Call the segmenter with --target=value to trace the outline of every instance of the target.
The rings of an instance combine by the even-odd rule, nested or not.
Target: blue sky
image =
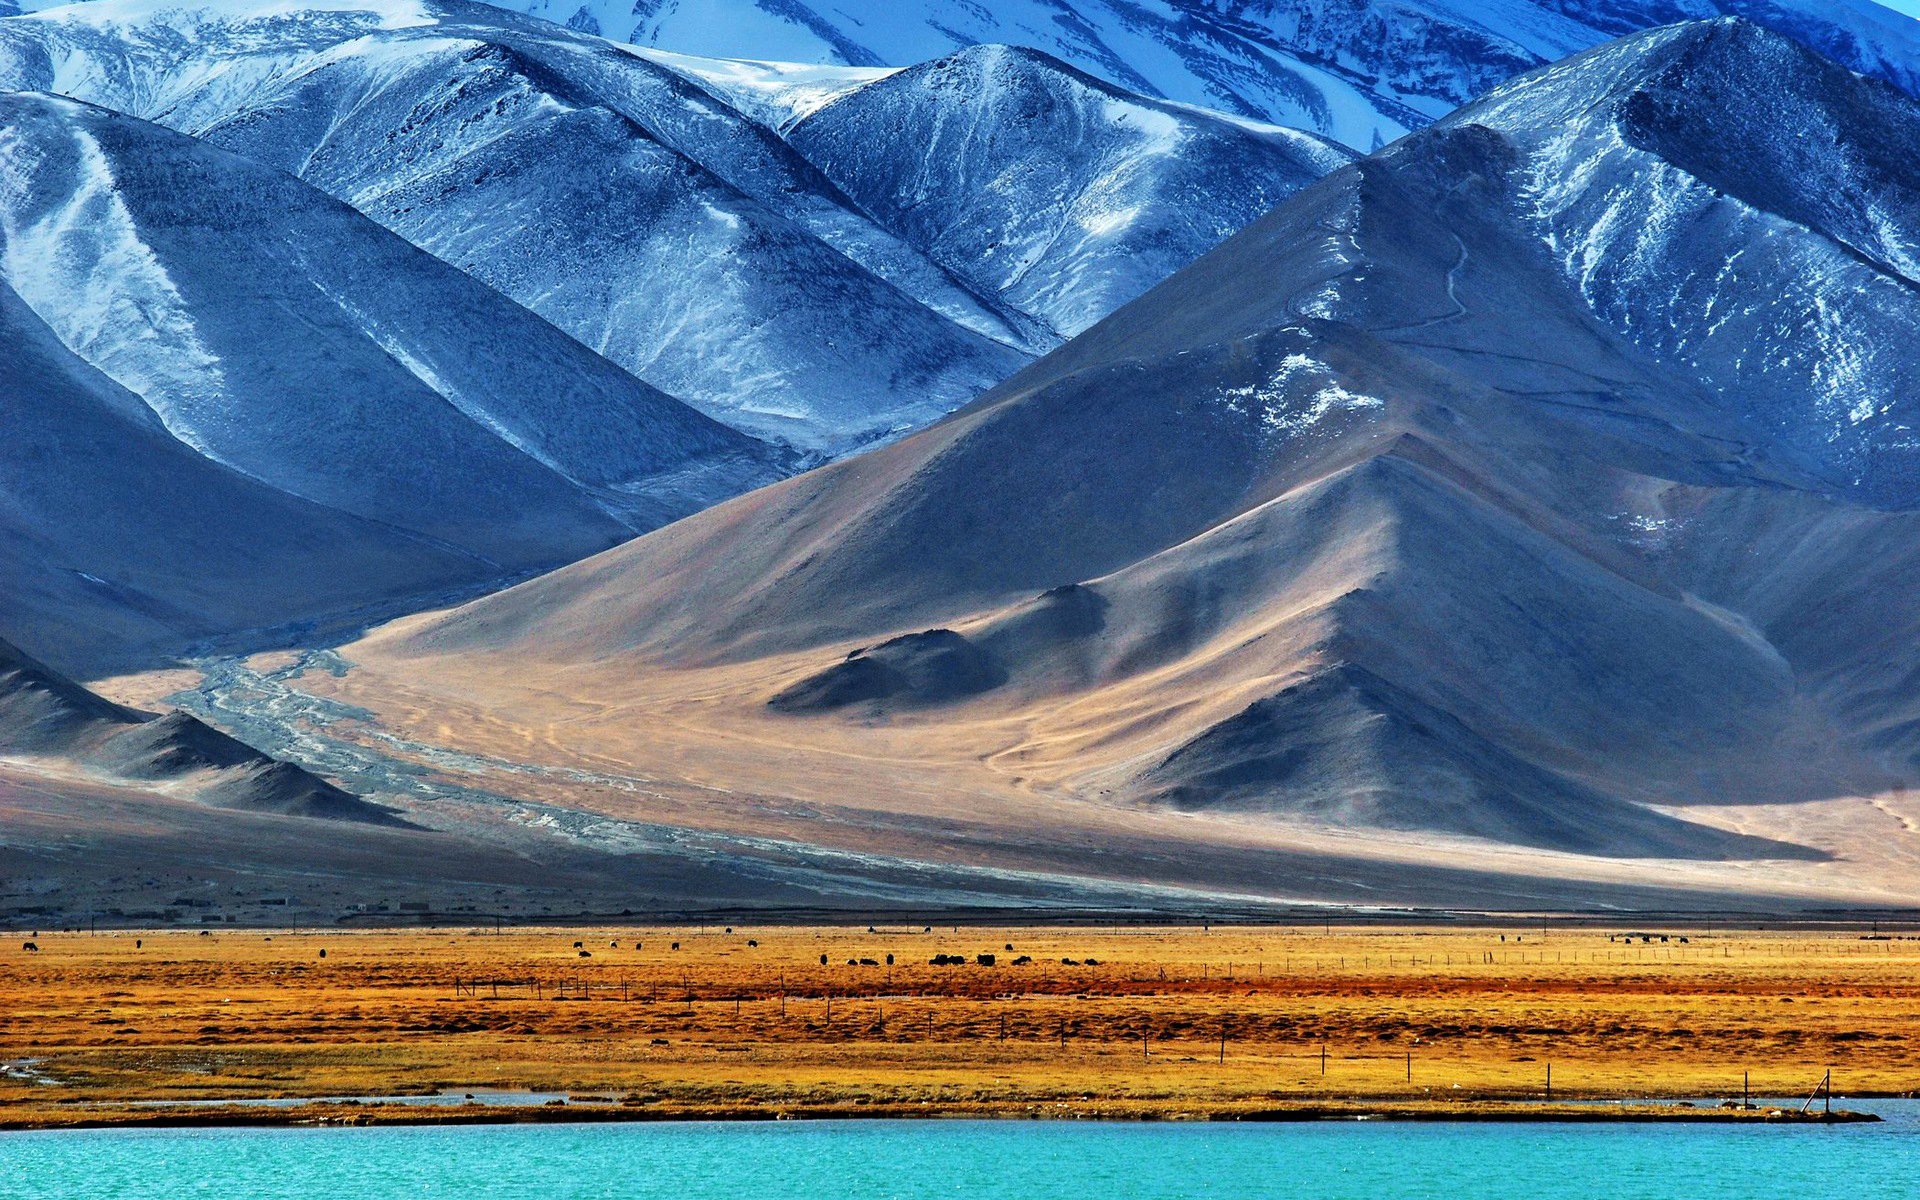
[[[1880,5],[1911,16],[1920,17],[1920,0],[1877,0]]]

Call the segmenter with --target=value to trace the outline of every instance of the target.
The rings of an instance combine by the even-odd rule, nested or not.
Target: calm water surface
[[[1791,1197],[1806,1200],[1920,1197],[1920,1106],[1913,1102],[1854,1103],[1889,1116],[1882,1125],[1779,1129],[1717,1127],[1340,1123],[1300,1125],[1149,1125],[962,1121],[673,1124],[342,1129],[201,1129],[0,1134],[0,1196],[8,1200],[172,1200],[201,1196],[309,1200],[381,1200],[388,1197],[670,1198],[674,1200],[808,1200],[949,1197],[1018,1200],[1297,1196],[1317,1200],[1489,1200]]]

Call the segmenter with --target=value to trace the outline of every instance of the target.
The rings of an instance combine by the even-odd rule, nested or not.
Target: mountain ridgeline
[[[960,6],[940,0],[713,0],[696,5],[663,0],[497,0],[500,4],[615,39],[694,54],[864,66],[902,66],[936,58],[968,44],[1005,43],[1032,46],[1127,89],[1321,133],[1364,153],[1428,123],[1519,74],[1620,36],[1658,26],[1725,15],[1749,18],[1856,70],[1920,94],[1920,23],[1867,0],[1181,0],[1154,6],[1123,0],[980,0]]]
[[[0,21],[0,94],[10,135],[0,150],[0,301],[10,438],[0,462],[9,508],[0,520],[0,591],[12,631],[66,669],[89,675],[154,664],[195,643],[257,640],[280,627],[344,624],[566,563],[820,460],[924,425],[1020,367],[1350,156],[1320,139],[1131,97],[1038,55],[975,49],[921,73],[823,72],[787,87],[778,69],[646,55],[484,5],[377,0],[286,6],[243,0],[108,0]],[[921,153],[936,129],[956,150],[912,195],[886,195],[877,181]],[[967,223],[923,219],[985,189],[1002,199]],[[975,97],[956,78],[993,84]]]
[[[423,678],[470,655],[530,676],[559,671],[607,704],[634,673],[753,680],[726,701],[767,721],[875,724],[990,777],[1003,756],[966,738],[1020,729],[1020,776],[1111,805],[1436,834],[1627,858],[1810,858],[1819,852],[1726,829],[1711,806],[1793,804],[1913,787],[1920,776],[1920,717],[1905,650],[1920,630],[1920,493],[1908,333],[1919,324],[1919,103],[1751,23],[1720,19],[1640,33],[1515,80],[1443,121],[1308,187],[1195,263],[932,429],[711,510],[611,552],[440,616],[378,633],[359,650]]]
[[[106,0],[0,22],[0,87],[57,92],[168,126],[302,179],[522,305],[642,380],[747,434],[825,458],[919,427],[970,398],[1211,247],[1276,201],[1351,157],[1323,139],[1136,98],[1037,54],[979,47],[915,72],[818,72],[784,91],[809,109],[791,130],[793,110],[765,104],[779,70],[643,53],[484,5],[442,0],[334,0],[277,9],[245,0]],[[935,218],[988,195],[961,228]],[[884,181],[911,179],[912,189],[890,194]]]
[[[0,93],[0,319],[8,328],[3,406],[10,434],[0,456],[8,507],[0,521],[0,583],[12,631],[70,670],[106,670],[150,660],[189,641],[562,564],[783,473],[779,454],[656,391],[511,302],[295,178],[157,126],[80,102],[31,93]]]
[[[56,672],[5,641],[0,641],[0,757],[73,769],[126,786],[172,789],[217,808],[409,828],[390,809],[357,798],[295,765],[273,759],[179,710],[158,717],[114,704]]]

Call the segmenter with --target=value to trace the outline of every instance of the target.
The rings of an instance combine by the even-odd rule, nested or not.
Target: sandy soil
[[[764,694],[804,671],[800,658],[785,672],[763,661],[695,670],[660,669],[622,676],[613,688],[601,668],[560,668],[532,677],[449,659],[429,681],[362,642],[350,669],[338,674],[307,671],[290,686],[370,715],[372,724],[335,730],[397,754],[393,736],[425,746],[438,769],[467,767],[471,781],[575,809],[704,830],[792,840],[856,851],[1309,902],[1406,904],[1427,907],[1787,908],[1811,904],[1902,907],[1914,904],[1920,801],[1906,793],[1805,804],[1687,808],[1685,818],[1744,833],[1790,838],[1833,855],[1828,861],[1631,859],[1557,852],[1443,835],[1332,827],[1270,818],[1166,811],[1102,802],[1062,772],[1084,745],[1028,712],[861,723],[771,714]],[[581,699],[615,692],[618,705]]]

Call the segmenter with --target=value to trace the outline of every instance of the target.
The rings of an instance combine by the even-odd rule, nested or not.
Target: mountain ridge
[[[373,671],[358,698],[401,676],[412,694],[475,678],[468,657],[503,663],[637,720],[699,700],[701,725],[743,739],[805,739],[807,762],[859,779],[865,754],[903,756],[1036,801],[1175,808],[1212,819],[1413,831],[1605,857],[1828,862],[1837,827],[1806,841],[1725,825],[1720,808],[1834,804],[1910,786],[1907,706],[1835,621],[1794,616],[1896,595],[1911,554],[1845,584],[1843,569],[1916,526],[1898,386],[1855,421],[1831,409],[1830,362],[1869,351],[1913,318],[1907,288],[1872,283],[1873,260],[1835,258],[1834,237],[1876,203],[1898,248],[1920,223],[1882,171],[1920,127],[1920,105],[1741,20],[1642,33],[1517,80],[1451,119],[1310,185],[1214,251],[944,421],[902,441],[733,501],[615,551],[461,608],[383,629],[346,652]],[[1751,340],[1803,305],[1820,336],[1741,380],[1748,404],[1730,404],[1721,358],[1673,349]],[[1672,279],[1715,279],[1723,290],[1688,323],[1647,329],[1623,315]],[[1809,521],[1846,535],[1773,571],[1719,554],[1725,538],[1786,537]],[[1758,215],[1743,200],[1802,177],[1853,198],[1801,226]],[[1665,267],[1599,287],[1569,247],[1616,234]],[[1847,131],[1813,173],[1768,148],[1820,120]],[[1748,79],[1770,81],[1764,120],[1686,100],[1742,93]],[[816,768],[769,763],[723,785],[778,791]],[[1721,272],[1756,220],[1772,231],[1767,256]],[[609,717],[575,734],[615,754],[630,745]],[[1699,184],[1686,165],[1743,161],[1749,174]],[[1701,159],[1681,153],[1718,133],[1736,140]],[[1661,224],[1679,200],[1701,220]],[[509,684],[497,704],[530,702]]]
[[[941,94],[896,76],[857,75],[804,120],[809,144],[846,151],[813,155],[752,99],[767,91],[753,64],[704,62],[621,47],[477,3],[323,0],[295,6],[216,0],[175,7],[154,0],[102,0],[0,22],[0,85],[60,92],[154,120],[302,178],[535,312],[628,371],[726,424],[816,461],[905,432],[948,411],[1253,218],[1264,206],[1348,157],[1321,140],[1128,97],[1043,56],[1019,56],[1020,111],[993,119],[950,88]],[[918,129],[933,123],[973,125],[973,160],[990,179],[947,175],[939,185],[970,195],[1005,191],[1005,202],[969,225],[971,240],[948,246],[870,181],[925,158]],[[1002,275],[974,270],[983,242],[1039,246],[1063,238],[1076,248],[1051,289],[1021,293]],[[1149,139],[1130,127],[1148,116],[1161,125]]]
[[[1652,27],[1720,15],[1742,16],[1795,37],[1816,51],[1920,93],[1920,22],[1864,0],[1509,0],[1463,4],[1447,0],[1357,0],[1332,7],[1312,0],[1179,0],[1155,10],[1114,0],[991,0],[957,9],[925,0],[883,6],[803,0],[725,0],[688,7],[677,0],[646,0],[630,6],[605,0],[497,0],[502,4],[619,40],[687,53],[875,67],[901,66],[941,56],[964,44],[1002,42],[1035,46],[1101,78],[1132,90],[1323,133],[1365,153],[1430,122],[1512,77],[1611,39]]]
[[[0,551],[20,567],[4,574],[5,597],[21,632],[66,668],[123,670],[161,647],[479,583],[567,561],[781,473],[777,454],[629,377],[543,322],[302,182],[159,127],[71,99],[17,92],[0,94],[8,135],[0,150],[0,316],[17,332],[7,351],[16,385],[5,398],[18,434],[4,461],[11,508]]]

